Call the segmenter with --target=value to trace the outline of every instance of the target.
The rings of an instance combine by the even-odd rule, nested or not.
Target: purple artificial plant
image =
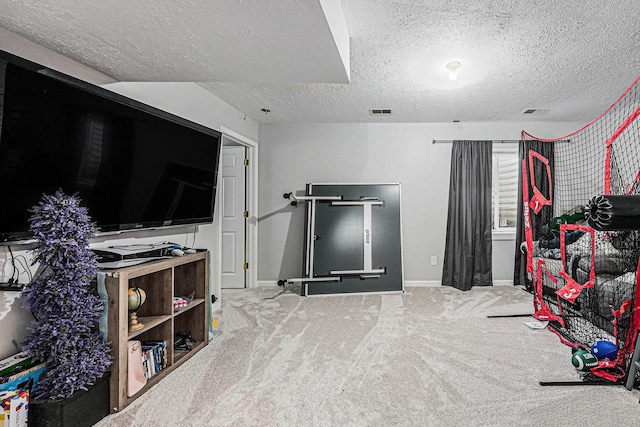
[[[24,289],[25,307],[31,310],[36,320],[29,327],[30,332],[22,347],[34,360],[48,363],[49,369],[42,374],[34,394],[36,398],[65,399],[81,388],[85,390],[104,374],[111,362],[110,345],[104,342],[99,331],[99,319],[104,307],[98,296],[92,290],[89,282],[96,277],[97,269],[96,255],[89,249],[89,239],[95,235],[96,227],[76,196],[67,196],[60,189],[53,195],[44,195],[41,201],[31,209],[30,226],[35,242],[33,249],[34,257],[33,263],[40,263],[34,279]]]

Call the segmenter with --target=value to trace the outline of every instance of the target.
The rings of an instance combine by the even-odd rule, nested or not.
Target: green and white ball
[[[586,350],[581,350],[574,353],[571,359],[572,363],[577,370],[585,372],[589,372],[592,369],[598,366],[598,359],[591,353]]]

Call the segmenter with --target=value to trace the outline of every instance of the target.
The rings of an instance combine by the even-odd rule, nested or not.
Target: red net
[[[580,344],[589,347],[602,339],[618,346],[617,358],[612,361],[604,360],[591,372],[596,376],[611,380],[621,379],[627,372],[640,320],[638,294],[640,247],[640,198],[633,198],[640,193],[640,76],[614,104],[595,120],[574,133],[556,139],[541,139],[522,131],[524,156],[522,161],[524,222],[527,252],[527,269],[532,281],[535,315],[539,320],[549,320],[551,329],[568,345]],[[606,224],[618,225],[608,230]]]

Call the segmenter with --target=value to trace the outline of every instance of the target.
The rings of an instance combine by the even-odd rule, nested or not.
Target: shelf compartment
[[[169,344],[173,345],[172,339],[170,339],[172,334],[172,323],[169,321],[162,323],[158,326],[145,331],[141,334],[137,335],[135,339],[142,342],[149,341],[166,341],[168,347]]]
[[[145,326],[139,330],[131,332],[131,330],[128,335],[128,339],[132,339],[159,325],[164,322],[171,320],[171,315],[163,315],[159,316],[155,316],[137,317],[138,322]]]
[[[139,317],[143,317],[159,315],[171,315],[173,307],[172,280],[172,269],[164,269],[144,276],[135,277],[129,280],[128,288],[133,288],[137,287],[143,290],[146,295],[146,300],[136,311]]]
[[[190,303],[176,311],[174,311],[174,316],[180,315],[181,314],[201,304],[204,304],[205,300],[203,299],[195,299],[190,302]]]
[[[204,341],[196,341],[196,343],[191,343],[191,350],[174,350],[173,359],[173,365],[176,366],[182,363],[187,360],[194,355],[206,345]]]
[[[207,270],[205,260],[200,260],[188,265],[179,265],[174,268],[174,295],[183,297],[194,294],[194,299],[203,299],[207,297],[204,293],[205,287],[202,282],[208,278],[204,276],[206,271]]]
[[[180,332],[190,332],[194,340],[198,341],[205,341],[208,336],[207,314],[207,310],[206,304],[196,304],[192,309],[179,312],[174,316],[174,334],[176,335]]]

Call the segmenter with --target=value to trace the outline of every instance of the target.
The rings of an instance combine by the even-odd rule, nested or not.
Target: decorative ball
[[[616,360],[617,356],[618,349],[616,345],[608,341],[604,340],[601,340],[594,343],[591,347],[591,352],[597,359],[601,360],[608,359],[612,361]]]
[[[591,369],[598,366],[598,359],[594,355],[589,352],[585,350],[580,350],[573,354],[571,359],[572,363],[577,370],[587,372],[591,371]]]
[[[133,288],[128,288],[128,310],[134,311],[138,309],[146,300],[146,294],[144,290],[140,288],[137,287]]]

